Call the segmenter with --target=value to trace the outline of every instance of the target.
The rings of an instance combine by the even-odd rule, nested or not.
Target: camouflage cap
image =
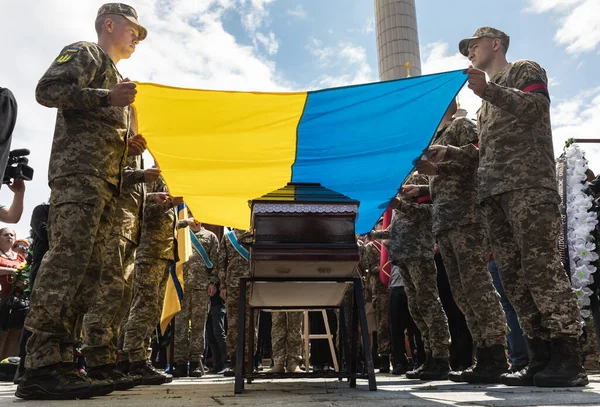
[[[128,5],[121,3],[106,3],[100,7],[97,14],[97,18],[103,15],[114,14],[121,15],[130,21],[138,27],[139,31],[139,41],[144,40],[147,36],[147,29],[140,24],[138,20],[138,16],[136,10],[132,7]]]
[[[484,38],[494,38],[500,39],[507,50],[510,42],[510,38],[507,34],[500,30],[496,29],[492,27],[480,27],[475,32],[472,37],[461,40],[459,44],[459,52],[465,56],[468,56],[468,51],[469,45],[471,40],[475,39]]]

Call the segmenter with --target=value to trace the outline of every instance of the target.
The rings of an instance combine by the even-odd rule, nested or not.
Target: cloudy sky
[[[140,20],[149,30],[148,39],[141,44],[132,58],[119,64],[122,74],[134,80],[206,89],[261,90],[302,90],[368,82],[378,80],[373,0],[132,0],[130,4],[138,10]],[[478,26],[489,25],[502,29],[512,37],[508,60],[531,59],[540,63],[548,72],[552,99],[555,146],[557,155],[567,137],[600,138],[600,83],[597,72],[600,61],[600,0],[506,0],[494,3],[466,1],[416,0],[423,74],[465,68],[469,62],[457,52],[457,41],[472,34]],[[30,163],[36,169],[35,180],[27,184],[25,214],[16,229],[21,237],[27,235],[31,209],[49,197],[46,174],[56,112],[36,104],[34,97],[35,84],[64,45],[79,41],[96,39],[93,23],[102,0],[1,0],[0,33],[3,64],[0,74],[0,86],[11,89],[19,102],[19,115],[12,148],[30,148]],[[461,92],[460,103],[473,115],[480,103],[468,90]],[[593,169],[600,174],[600,146],[585,145]],[[5,186],[0,192],[0,203],[8,204],[12,197]]]

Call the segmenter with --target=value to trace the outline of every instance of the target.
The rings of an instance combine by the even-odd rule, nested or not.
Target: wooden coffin
[[[256,278],[281,278],[282,282],[254,283],[251,291],[250,302],[252,306],[337,306],[341,302],[348,283],[330,282],[292,282],[298,278],[324,278],[350,277],[359,259],[355,233],[355,224],[359,202],[324,187],[317,183],[289,183],[288,185],[251,202],[253,239],[250,251],[252,276]]]

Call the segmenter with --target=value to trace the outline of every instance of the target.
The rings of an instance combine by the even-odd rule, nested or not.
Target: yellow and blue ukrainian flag
[[[183,89],[148,83],[138,83],[135,105],[139,133],[143,135],[173,195],[183,196],[201,222],[247,229],[250,222],[249,201],[284,186],[289,182],[315,182],[360,202],[357,233],[369,232],[413,167],[412,162],[427,147],[450,103],[466,82],[467,75],[461,70],[404,79],[306,92],[268,93]]]
[[[177,230],[177,242],[176,246],[178,258],[177,262],[171,266],[170,275],[168,279],[164,298],[163,307],[160,323],[161,332],[164,333],[168,325],[177,312],[181,311],[184,291],[183,264],[188,261],[192,253],[191,241],[189,231],[189,227],[185,227]],[[177,206],[177,219],[188,219],[188,211],[185,203]]]

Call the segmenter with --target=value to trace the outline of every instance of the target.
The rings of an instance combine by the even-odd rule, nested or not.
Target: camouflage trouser
[[[370,275],[372,295],[372,303],[375,313],[377,324],[378,353],[382,356],[389,356],[390,352],[390,335],[388,309],[389,309],[389,295],[387,287],[381,281],[378,274],[376,275]]]
[[[175,315],[175,336],[174,361],[177,363],[184,363],[188,361],[197,362],[202,358],[204,351],[205,331],[205,327],[208,311],[209,299],[208,294],[206,289],[195,289],[184,287],[184,291],[181,311]],[[189,329],[191,320],[191,330]]]
[[[163,259],[140,258],[136,260],[134,273],[133,296],[127,322],[125,326],[124,342],[123,347],[128,356],[130,362],[144,361],[147,357],[147,350],[148,338],[159,322],[162,310],[166,286],[172,261]],[[123,360],[128,359],[124,356]]]
[[[281,365],[285,366],[291,362],[295,362],[299,364],[301,360],[302,350],[302,330],[303,312],[272,312],[272,327],[271,331],[272,339],[272,352],[275,365]]]
[[[26,369],[33,369],[63,362],[72,362],[73,358],[72,349],[74,334],[73,330],[77,314],[83,314],[97,299],[97,293],[115,208],[114,187],[98,177],[83,175],[58,178],[51,183],[50,207],[48,224],[49,250],[44,257],[37,276],[31,299],[30,310],[24,326],[33,333],[27,344]]]
[[[434,358],[449,358],[450,334],[447,319],[440,300],[437,285],[437,276],[433,256],[430,258],[424,258],[420,260],[406,261],[397,263],[405,285],[405,292],[407,296],[409,311],[421,333],[426,352],[430,352]]]
[[[236,354],[238,335],[238,322],[240,315],[240,287],[230,286],[228,284],[225,304],[226,308],[227,322],[227,327],[226,346],[228,355],[232,358],[236,358]],[[246,332],[245,355],[254,355],[254,349],[249,353],[250,327],[250,311],[249,303],[250,291],[248,287],[247,291],[246,302]],[[257,337],[257,333],[256,329],[254,331],[255,339],[254,343],[256,344]],[[252,316],[257,319],[256,313]],[[255,322],[255,328],[258,327]]]
[[[557,200],[556,192],[548,189],[537,188],[512,191],[486,199],[483,205],[488,224],[492,249],[506,295],[517,313],[522,330],[528,337],[546,339],[557,337],[578,337],[581,331],[581,324],[578,306],[567,275],[562,265],[557,246],[557,239],[560,232],[561,223]]]
[[[454,300],[461,311],[465,316],[466,322],[473,339],[479,346],[490,346],[498,344],[506,345],[505,336],[508,332],[506,318],[500,302],[500,297],[493,285],[492,280],[487,268],[491,250],[489,244],[487,232],[484,225],[472,224],[444,231],[437,235],[438,243]]]
[[[83,346],[82,350],[86,358],[86,363],[88,367],[100,366],[115,363],[117,348],[117,343],[120,325],[127,312],[131,299],[131,287],[136,245],[125,237],[115,235],[111,235],[106,248],[106,258],[99,287],[99,294],[98,301],[90,307],[83,320]]]

